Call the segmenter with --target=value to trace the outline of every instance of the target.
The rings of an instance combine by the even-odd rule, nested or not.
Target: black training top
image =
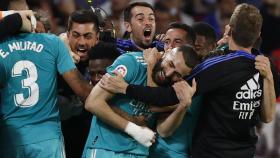
[[[255,126],[259,121],[259,116],[260,108],[263,92],[263,79],[259,73],[255,68],[254,61],[255,56],[244,52],[237,51],[221,56],[212,58],[205,61],[194,69],[192,74],[189,78],[195,77],[197,84],[197,94],[203,94],[203,107],[195,134],[192,154],[194,158],[210,157],[215,157],[227,158],[231,157],[248,158],[253,157],[255,149],[254,146],[257,140],[255,133]],[[132,97],[141,101],[145,101],[157,105],[167,105],[174,104],[178,102],[174,89],[170,87],[148,88],[130,85],[127,90],[127,94]],[[273,71],[276,94],[279,95],[279,77],[274,69],[272,69]]]
[[[203,94],[203,106],[194,135],[192,154],[194,158],[198,158],[205,157],[210,158],[219,157],[223,158],[228,157],[251,158],[254,154],[254,146],[257,140],[254,129],[259,120],[259,115],[263,91],[263,79],[255,68],[254,63],[256,61],[243,57],[239,57],[213,65],[206,70],[195,76],[198,83],[198,93]]]

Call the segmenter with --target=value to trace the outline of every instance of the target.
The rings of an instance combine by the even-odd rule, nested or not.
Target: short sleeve
[[[65,44],[58,38],[56,36],[54,41],[56,41],[57,49],[57,57],[56,61],[57,69],[60,74],[64,74],[64,73],[73,69],[76,68],[76,67],[69,53],[69,51],[66,47]]]
[[[128,54],[124,54],[118,57],[112,65],[107,68],[107,73],[108,73],[112,75],[116,72],[120,73],[124,78],[125,81],[129,83],[130,82],[134,79],[135,75],[136,72],[137,74],[137,68],[138,62],[137,64],[135,57],[133,55],[126,53]]]

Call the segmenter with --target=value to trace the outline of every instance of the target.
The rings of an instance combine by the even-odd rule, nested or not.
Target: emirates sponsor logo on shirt
[[[143,56],[137,56],[135,57],[137,61],[137,62],[143,65],[147,65],[147,64]]]
[[[132,115],[135,116],[145,116],[146,118],[147,119],[151,117],[152,116],[152,112],[149,110],[149,106],[148,106],[144,103],[136,100],[132,100],[129,104],[133,107],[133,111]]]
[[[253,78],[249,79],[240,89],[235,95],[236,99],[233,103],[233,110],[239,112],[238,114],[238,118],[241,120],[248,119],[250,120],[254,114],[255,110],[261,105],[261,102],[262,90],[259,83],[259,73],[256,73]]]

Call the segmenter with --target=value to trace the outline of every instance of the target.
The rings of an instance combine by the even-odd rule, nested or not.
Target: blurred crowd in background
[[[262,34],[262,40],[261,49],[264,54],[279,54],[279,47],[280,47],[278,38],[280,34],[280,8],[280,0],[138,0],[147,2],[153,5],[155,9],[156,21],[157,25],[156,32],[158,34],[164,33],[170,22],[179,21],[191,25],[197,21],[205,21],[214,27],[218,38],[222,36],[224,31],[224,27],[229,21],[231,15],[236,5],[240,3],[248,3],[257,6],[261,11],[264,20]],[[90,6],[99,7],[106,11],[110,20],[112,21],[115,27],[117,37],[121,38],[125,36],[125,29],[123,23],[123,11],[128,4],[137,0],[27,0],[29,7],[34,11],[48,17],[48,26],[51,33],[58,34],[66,31],[68,18],[73,11],[80,9],[88,9]],[[14,4],[16,8],[20,8],[22,6]],[[5,2],[7,0],[1,0],[0,5]],[[1,8],[1,10],[5,10],[7,8]]]
[[[248,3],[257,6],[261,11],[263,18],[263,24],[260,49],[263,54],[270,56],[272,60],[276,65],[279,72],[280,72],[280,6],[280,0],[142,0],[153,5],[155,9],[156,24],[156,34],[160,34],[164,33],[171,22],[178,21],[191,25],[195,22],[200,21],[208,22],[214,28],[217,36],[217,40],[223,36],[225,25],[227,25],[235,6],[240,3]],[[89,9],[90,6],[102,8],[106,13],[108,18],[113,24],[115,28],[117,38],[126,38],[128,37],[123,24],[123,11],[130,2],[134,2],[138,0],[27,0],[29,8],[41,15],[41,17],[46,19],[44,24],[50,33],[59,34],[67,31],[68,18],[71,13],[79,9]],[[257,148],[257,158],[265,158],[269,150],[271,157],[280,153],[280,99],[278,99],[277,114],[276,118],[272,123],[260,125],[259,136],[259,142]],[[12,8],[21,8],[20,2]],[[5,0],[1,0],[0,6],[6,6],[1,4],[1,3],[5,3]],[[0,8],[0,10],[5,10],[8,8]]]

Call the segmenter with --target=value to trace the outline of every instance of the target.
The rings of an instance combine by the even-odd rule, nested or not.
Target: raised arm
[[[261,108],[261,120],[266,123],[271,122],[275,116],[276,110],[276,96],[274,86],[274,81],[269,59],[267,57],[260,55],[256,57],[255,68],[259,70],[264,79],[264,87],[263,98]]]
[[[156,83],[153,81],[152,76],[152,71],[157,61],[159,61],[161,59],[162,55],[156,48],[150,48],[143,51],[144,58],[147,64],[147,85],[153,87],[157,87]]]

